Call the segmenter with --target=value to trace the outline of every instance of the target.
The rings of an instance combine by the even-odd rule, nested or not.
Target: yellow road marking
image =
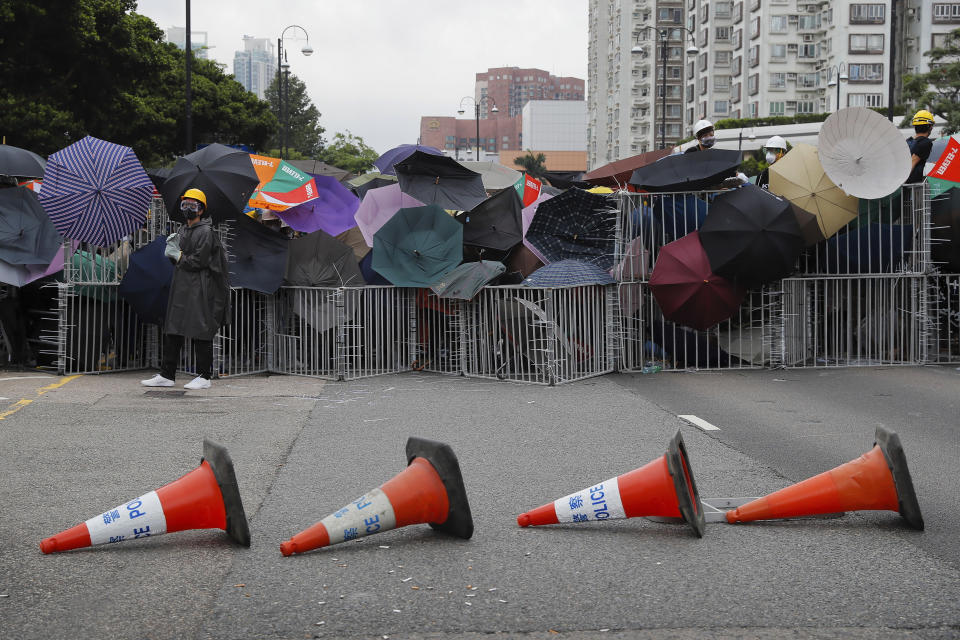
[[[0,413],[0,420],[3,420],[19,411],[35,401],[27,398],[22,398],[10,406],[4,411]],[[59,388],[73,380],[82,376],[79,375],[72,375],[64,378],[56,382],[41,388],[37,390],[37,395],[41,396],[48,392]]]

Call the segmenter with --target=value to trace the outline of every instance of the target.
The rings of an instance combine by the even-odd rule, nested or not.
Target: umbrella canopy
[[[365,283],[352,249],[323,231],[317,231],[293,240],[289,242],[285,280],[288,285],[310,287],[334,287],[363,286]]]
[[[642,189],[653,192],[686,191],[698,191],[716,187],[726,178],[734,176],[742,161],[741,152],[734,150],[708,149],[699,152],[671,155],[635,170],[631,176],[629,183]]]
[[[355,226],[345,231],[336,235],[336,239],[350,247],[353,251],[357,261],[362,260],[369,252],[371,248],[367,245],[360,228]]]
[[[521,284],[525,286],[536,287],[558,287],[613,284],[615,280],[610,274],[594,264],[573,260],[561,260],[544,266],[529,276]]]
[[[666,245],[661,249],[650,280],[650,287],[665,319],[699,330],[705,330],[728,318],[738,309],[746,294],[745,289],[714,273],[700,240],[699,233],[695,231]]]
[[[145,171],[153,183],[155,188],[159,190],[169,177],[172,171],[172,167],[163,167],[161,168],[146,168]]]
[[[54,258],[62,243],[62,238],[32,191],[24,187],[0,188],[0,260],[12,265],[30,265],[46,267]]]
[[[931,151],[925,163],[923,172],[925,176],[929,174],[935,165],[944,155],[951,140],[960,141],[960,134],[955,134],[951,136],[940,137],[934,140],[931,146]]]
[[[428,287],[458,265],[462,259],[463,227],[437,205],[424,206],[400,209],[374,236],[374,249],[372,265],[375,270],[396,286],[419,287]]]
[[[229,243],[229,280],[232,287],[244,288],[272,295],[283,283],[287,264],[288,242],[286,236],[242,215],[230,224],[232,233]]]
[[[829,116],[823,124],[818,134],[818,148],[820,161],[830,179],[849,195],[870,199],[881,198],[888,195],[900,187],[908,177],[912,168],[910,151],[896,126],[886,118],[873,110],[861,107],[839,109]]]
[[[370,190],[361,202],[355,214],[356,225],[360,230],[368,246],[372,247],[375,233],[402,208],[425,206],[419,200],[402,192],[400,185],[394,184]]]
[[[954,273],[960,271],[960,189],[951,189],[946,193],[931,200],[931,257],[933,262],[939,266],[941,271],[945,273]]]
[[[306,172],[315,176],[319,175],[332,177],[336,180],[341,182],[353,176],[348,170],[342,169],[318,160],[312,159],[306,159],[304,160],[292,160],[286,161],[292,166],[304,172]]]
[[[88,136],[49,157],[39,198],[50,219],[63,236],[99,246],[106,246],[139,229],[145,222],[154,186],[131,148]]]
[[[797,219],[787,201],[753,185],[745,185],[716,197],[704,223],[699,232],[699,238],[709,258],[712,270],[719,275],[744,283],[759,284],[783,278],[792,272],[804,243]]]
[[[615,242],[616,211],[608,198],[603,195],[590,193],[578,188],[572,188],[540,204],[526,234],[526,240],[549,262],[570,259],[593,263],[605,271],[613,267]]]
[[[54,274],[63,270],[64,266],[64,251],[61,247],[56,253],[51,261],[48,265],[41,266],[37,265],[11,265],[0,260],[0,282],[10,284],[14,286],[21,287],[43,277]]]
[[[945,151],[936,159],[927,174],[931,197],[935,197],[951,188],[956,187],[960,181],[960,162],[954,162],[960,155],[960,141],[952,137],[947,139]]]
[[[43,178],[46,160],[34,152],[10,145],[0,144],[0,175],[28,178]]]
[[[477,261],[462,264],[446,274],[438,281],[429,286],[441,298],[470,300],[488,283],[504,273],[505,267],[502,263],[493,261]]]
[[[365,282],[369,285],[388,286],[392,284],[373,268],[373,256],[374,252],[371,248],[366,255],[359,261],[359,267]]]
[[[498,191],[514,187],[521,180],[522,176],[520,172],[493,161],[459,161],[460,164],[470,170],[480,174],[484,188],[488,191]]]
[[[181,222],[185,221],[179,207],[179,198],[188,188],[197,188],[204,192],[207,200],[207,213],[214,222],[237,218],[246,207],[250,198],[260,181],[249,154],[220,144],[213,144],[178,159],[167,179],[159,189],[162,195],[170,219]]]
[[[172,262],[165,256],[166,238],[159,237],[147,245],[131,254],[129,258],[129,265],[118,287],[118,293],[145,322],[159,325],[164,322],[174,269]]]
[[[801,143],[795,146],[769,169],[769,184],[770,192],[780,196],[815,216],[823,238],[829,238],[858,216],[858,199],[848,195],[829,178],[820,162],[817,148],[807,144]]]
[[[354,216],[360,203],[358,198],[332,176],[306,174],[311,176],[315,183],[317,197],[301,204],[276,213],[287,225],[297,231],[308,233],[320,230],[334,236],[356,226]]]
[[[435,204],[444,209],[461,210],[470,210],[487,198],[481,176],[477,173],[466,168],[451,158],[444,156],[430,155],[421,151],[417,151],[395,166],[400,186],[403,192],[427,204]]]
[[[463,225],[463,237],[465,245],[507,253],[506,252],[523,240],[523,232],[521,215],[522,205],[519,197],[514,189],[505,189],[481,203],[473,209],[456,217]]]
[[[670,154],[672,150],[668,149],[656,150],[613,162],[593,170],[583,176],[584,181],[595,185],[616,188],[626,188],[634,171],[651,164]]]
[[[533,203],[523,208],[521,212],[523,238],[523,245],[541,264],[545,264],[547,261],[529,241],[526,237],[530,226],[540,204],[554,197],[554,194],[542,192]]]
[[[508,272],[518,275],[517,282],[529,276],[540,268],[544,266],[544,262],[538,257],[525,245],[521,244],[514,247],[506,261]]]
[[[834,236],[827,241],[825,250],[818,253],[824,272],[833,274],[886,273],[897,270],[905,255],[911,251],[913,244],[913,225],[893,225],[872,223]]]
[[[385,152],[374,162],[374,166],[384,175],[397,175],[394,165],[407,159],[408,157],[417,152],[427,155],[434,155],[439,156],[443,154],[440,150],[430,146],[410,144],[402,144]]]
[[[825,239],[819,225],[819,220],[815,215],[790,202],[791,211],[796,219],[801,232],[804,248],[809,248],[821,242]]]
[[[98,253],[84,250],[77,250],[70,258],[70,267],[79,281],[86,283],[110,283],[116,281],[117,265],[115,261]],[[81,295],[102,301],[112,301],[116,299],[116,288],[99,286],[98,284],[84,284],[76,287],[76,292]]]
[[[397,177],[394,175],[384,175],[377,172],[371,172],[347,181],[346,184],[355,195],[362,200],[367,192],[373,189],[386,186],[397,183]]]
[[[267,209],[273,212],[279,212],[317,198],[317,185],[312,175],[295,167],[286,161],[266,156],[251,155],[250,159],[259,180],[258,185],[249,201],[249,207]]]

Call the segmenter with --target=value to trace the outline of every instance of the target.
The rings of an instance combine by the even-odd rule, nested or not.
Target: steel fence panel
[[[465,302],[440,297],[428,289],[415,289],[415,322],[416,334],[412,350],[414,358],[411,369],[421,371],[459,375],[463,373]]]
[[[343,291],[336,288],[302,287],[284,287],[277,291],[275,302],[276,332],[274,338],[275,359],[271,371],[278,373],[333,379],[338,379],[338,358],[337,337],[344,322],[343,311]]]
[[[413,301],[413,290],[388,286],[370,286],[342,289],[343,304],[345,320],[341,328],[338,346],[339,379],[350,380],[410,370],[412,337],[411,313],[415,313]]]
[[[928,320],[926,325],[928,350],[927,361],[932,363],[953,364],[960,362],[960,274],[948,274],[936,273],[929,276],[927,280],[927,298]]]

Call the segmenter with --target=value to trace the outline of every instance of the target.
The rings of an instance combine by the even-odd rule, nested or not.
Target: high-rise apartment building
[[[480,118],[484,119],[498,117],[513,117],[521,115],[523,108],[529,100],[585,100],[585,84],[583,79],[571,77],[558,77],[540,69],[523,69],[516,67],[492,68],[476,74],[475,91],[474,97],[481,106]],[[499,112],[492,114],[491,109],[495,103]]]
[[[960,26],[960,3],[923,0],[685,0],[590,0],[590,14],[588,155],[590,168],[659,147],[659,130],[665,121],[667,145],[691,135],[691,124],[700,119],[747,118],[825,113],[847,106],[886,107],[890,95],[891,33],[895,34],[893,73],[895,105],[900,98],[903,74],[929,71],[929,60],[921,54],[942,42],[951,29]],[[659,57],[630,54],[631,47],[639,40],[641,50],[653,51],[654,28],[681,37],[687,30],[670,29],[676,21],[696,34],[697,55],[683,57],[686,46],[679,39],[668,43],[666,120],[660,117],[660,102],[650,98],[662,96],[663,66]]]
[[[235,52],[233,75],[246,90],[257,95],[260,99],[264,99],[266,90],[277,74],[277,61],[275,55],[273,41],[268,38],[259,38],[243,35],[244,50]]]
[[[191,48],[195,57],[203,59],[208,59],[208,33],[205,31],[197,31],[191,30]],[[181,49],[185,49],[186,35],[186,28],[173,26],[165,30],[165,37],[166,41],[172,43]]]

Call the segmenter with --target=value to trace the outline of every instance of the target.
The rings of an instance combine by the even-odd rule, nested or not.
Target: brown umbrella
[[[371,249],[366,243],[364,238],[359,228],[355,226],[337,235],[336,239],[350,247],[353,251],[358,261],[362,260]]]
[[[613,162],[593,170],[583,176],[583,180],[594,185],[612,187],[626,187],[634,170],[652,163],[670,154],[670,149],[660,149]]]
[[[509,272],[520,272],[524,279],[545,264],[528,248],[525,245],[521,244],[514,247],[507,261],[507,268]]]

